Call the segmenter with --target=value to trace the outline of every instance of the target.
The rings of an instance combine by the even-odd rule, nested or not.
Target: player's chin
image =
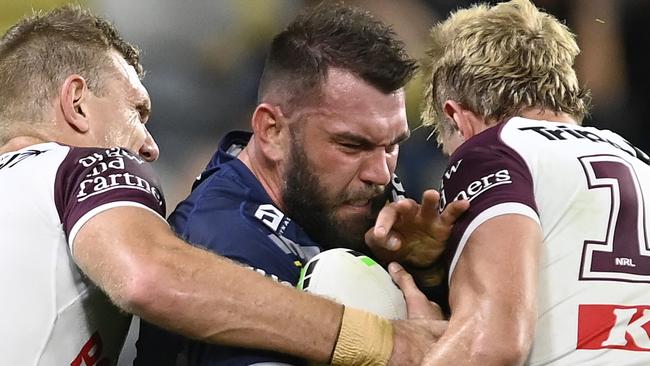
[[[358,234],[359,232],[363,236],[368,229],[373,225],[376,215],[373,216],[372,211],[370,207],[363,208],[355,207],[343,207],[337,211],[336,216],[337,226],[344,229],[347,232]]]
[[[367,210],[360,211],[354,210],[341,210],[336,213],[337,223],[336,227],[340,237],[343,237],[348,244],[344,246],[350,249],[359,250],[363,247],[365,247],[364,235],[371,228],[374,223],[374,218],[370,209]]]

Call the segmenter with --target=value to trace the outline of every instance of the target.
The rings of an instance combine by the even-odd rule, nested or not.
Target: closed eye
[[[338,144],[345,150],[353,152],[369,150],[373,148],[371,144],[355,142],[339,142]]]
[[[141,104],[136,106],[136,111],[138,112],[140,119],[140,121],[144,124],[148,121],[150,114],[150,109],[147,105],[143,104]]]

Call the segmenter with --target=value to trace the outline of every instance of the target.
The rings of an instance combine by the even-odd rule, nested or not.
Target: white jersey
[[[21,150],[0,155],[0,230],[2,234],[0,242],[0,291],[4,295],[0,307],[0,365],[60,365],[83,366],[115,364],[129,325],[130,317],[118,310],[99,289],[82,274],[74,262],[71,252],[74,236],[85,222],[98,213],[115,206],[136,205],[152,210],[164,217],[164,203],[150,166],[135,155],[124,149],[73,148],[52,143],[31,146]]]
[[[543,234],[543,247],[540,262],[537,329],[528,365],[650,365],[650,231],[650,161],[647,155],[613,132],[567,124],[514,118],[467,140],[451,157],[449,167],[443,178],[442,205],[460,197],[471,200],[471,208],[455,225],[449,245],[448,262],[452,282],[454,268],[472,231],[487,219],[504,214],[520,214],[529,216],[540,224]]]

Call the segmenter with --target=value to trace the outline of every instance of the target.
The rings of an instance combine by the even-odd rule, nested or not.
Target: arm
[[[214,343],[275,350],[327,363],[336,341],[343,309],[340,305],[314,296],[310,296],[264,278],[256,273],[201,249],[193,247],[178,239],[161,218],[139,207],[116,207],[103,212],[90,219],[77,234],[74,244],[74,256],[81,269],[106,292],[118,306],[164,328],[198,339]]]
[[[264,278],[258,274],[199,248],[192,247],[176,237],[161,218],[139,207],[116,207],[98,214],[85,223],[76,236],[73,248],[76,262],[87,275],[106,292],[118,306],[166,329],[207,342],[278,351],[320,362],[329,362],[339,336],[343,307],[326,299],[306,294]],[[412,321],[397,321],[392,323],[392,352],[389,365],[411,365],[420,361],[424,350],[442,333],[447,323],[421,319]],[[379,323],[366,323],[366,331],[374,331]]]
[[[452,313],[448,329],[425,358],[425,365],[521,365],[526,359],[532,343],[536,321],[538,257],[542,239],[539,225],[533,220],[523,215],[509,214],[492,218],[479,226],[469,237],[451,277],[450,290],[450,302]]]

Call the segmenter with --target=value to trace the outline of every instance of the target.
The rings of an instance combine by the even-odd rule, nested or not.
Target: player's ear
[[[456,127],[460,133],[462,137],[466,140],[473,136],[475,134],[474,127],[472,123],[471,112],[468,114],[469,111],[465,109],[457,102],[453,100],[446,100],[443,106],[443,110],[444,114]]]
[[[252,117],[252,129],[258,146],[267,158],[278,162],[284,158],[284,151],[287,145],[286,136],[289,132],[286,120],[279,106],[266,103],[260,103],[256,108]]]
[[[90,93],[85,79],[81,75],[74,74],[68,76],[65,80],[60,90],[59,100],[61,111],[66,123],[75,130],[81,133],[85,133],[89,130],[90,126],[89,120],[87,116],[87,100]]]

